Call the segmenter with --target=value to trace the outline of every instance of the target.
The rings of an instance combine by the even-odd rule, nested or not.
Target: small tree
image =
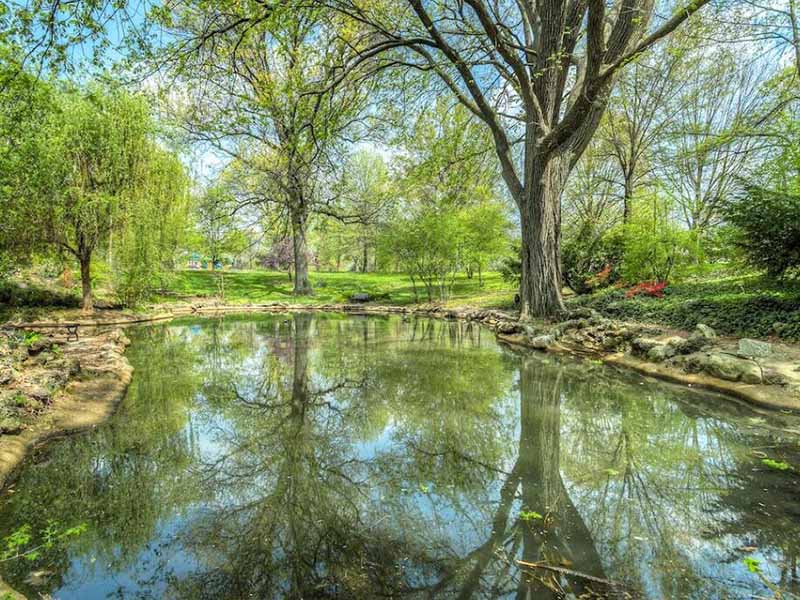
[[[215,186],[208,189],[201,198],[196,208],[198,241],[200,248],[211,259],[212,269],[217,270],[217,265],[222,263],[225,257],[241,253],[248,246],[248,240],[237,224],[234,213],[235,205],[235,200],[222,186]],[[224,298],[225,294],[223,269],[218,270],[218,285],[220,297]]]
[[[124,226],[119,235],[113,269],[116,293],[123,303],[130,306],[137,304],[159,288],[164,288],[164,275],[173,269],[176,255],[186,236],[189,213],[189,181],[183,165],[175,155],[155,147],[147,161],[149,176],[137,190],[141,200],[125,208]],[[109,240],[109,262],[111,262],[111,245]]]
[[[394,256],[398,265],[410,277],[416,300],[419,300],[418,282],[424,286],[428,301],[432,301],[436,298],[443,300],[448,297],[456,276],[462,265],[463,231],[458,214],[447,211],[440,211],[424,208],[399,219],[390,225],[385,232],[382,247]]]
[[[624,259],[622,267],[622,277],[629,282],[653,281],[666,282],[679,275],[688,264],[697,262],[699,247],[696,242],[695,233],[681,228],[671,220],[672,205],[669,199],[656,192],[634,197],[629,221],[624,227]]]
[[[491,263],[498,260],[507,253],[510,225],[506,208],[500,201],[490,201],[478,205],[465,208],[460,213],[461,224],[463,231],[461,236],[462,246],[462,258],[468,277],[471,277],[473,272],[477,272],[479,285],[483,287],[483,273]]]

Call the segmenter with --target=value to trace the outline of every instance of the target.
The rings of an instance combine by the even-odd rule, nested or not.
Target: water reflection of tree
[[[224,451],[204,469],[205,486],[225,492],[223,499],[192,526],[185,541],[209,568],[175,584],[175,592],[185,597],[296,596],[372,597],[376,594],[469,597],[493,596],[542,597],[564,587],[585,592],[585,580],[543,573],[521,577],[514,558],[570,565],[573,569],[602,576],[603,570],[585,525],[569,499],[559,471],[560,380],[536,361],[525,362],[520,377],[521,410],[498,410],[498,397],[508,392],[513,363],[486,348],[459,324],[401,323],[370,320],[316,321],[303,314],[277,329],[259,381],[247,390],[234,389],[224,415],[231,425],[218,432]],[[374,421],[369,411],[391,413],[391,424],[382,440],[366,452],[357,442],[365,439],[363,425]],[[396,341],[373,355],[341,351],[352,344],[385,344],[387,337]],[[519,510],[540,511],[546,518],[536,522],[521,520]],[[315,326],[324,328],[325,348],[314,348]],[[520,431],[515,443],[506,432]],[[437,352],[421,351],[430,342]]]
[[[594,538],[608,565],[613,563],[616,575],[653,597],[711,597],[723,589],[760,587],[759,578],[744,567],[741,560],[750,554],[736,548],[754,545],[774,549],[796,535],[796,525],[758,518],[758,488],[765,487],[764,473],[754,474],[750,447],[773,443],[761,438],[765,430],[752,430],[747,425],[752,413],[743,416],[730,411],[725,419],[723,406],[709,412],[709,400],[665,385],[620,386],[620,376],[601,367],[585,366],[582,372],[572,369],[563,390],[568,399],[561,435],[571,448],[563,464],[573,499],[581,507]],[[784,490],[771,499],[773,505],[791,496]],[[783,565],[795,555],[789,552],[775,562]],[[792,515],[785,503],[774,514]],[[746,541],[758,538],[760,545]]]
[[[753,459],[744,448],[754,437],[732,418],[706,417],[689,403],[673,402],[666,387],[621,384],[620,378],[592,365],[499,351],[479,327],[457,322],[300,315],[230,318],[153,329],[153,343],[133,346],[139,374],[122,428],[112,426],[77,449],[54,454],[58,469],[29,470],[17,496],[0,512],[11,524],[50,517],[46,504],[75,518],[105,510],[91,536],[77,541],[56,569],[67,570],[67,558],[101,550],[116,569],[123,569],[160,534],[156,522],[165,515],[178,520],[177,535],[164,554],[179,552],[192,566],[176,574],[166,559],[149,571],[153,591],[163,581],[173,597],[379,597],[542,598],[607,592],[595,582],[567,571],[616,579],[653,597],[711,596],[721,587],[704,572],[707,556],[695,561],[684,543],[696,529],[741,537],[789,559],[797,554],[791,508],[781,504],[782,523],[753,518],[764,474],[752,474]],[[69,497],[53,487],[52,477],[78,491]],[[518,559],[559,569],[519,569]]]

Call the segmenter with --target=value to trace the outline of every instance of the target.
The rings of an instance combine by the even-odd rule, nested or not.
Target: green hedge
[[[569,305],[591,307],[608,316],[623,319],[654,322],[681,329],[691,329],[699,323],[705,323],[722,334],[743,337],[762,337],[775,336],[790,341],[800,341],[800,287],[795,283],[782,283],[755,276],[747,276],[704,282],[690,282],[666,287],[664,298],[637,297],[626,299],[623,290],[607,290],[588,296],[580,296],[570,300]]]

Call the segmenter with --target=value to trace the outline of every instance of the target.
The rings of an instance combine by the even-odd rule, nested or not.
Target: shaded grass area
[[[778,281],[757,275],[738,276],[668,285],[663,298],[641,297],[625,298],[623,290],[609,289],[587,296],[582,296],[571,299],[568,304],[572,307],[584,306],[593,308],[610,317],[651,322],[682,329],[691,329],[699,323],[708,324],[721,334],[743,337],[776,337],[795,342],[800,341],[800,281]]]
[[[175,273],[171,281],[169,293],[158,299],[162,301],[184,300],[195,297],[221,297],[224,276],[224,301],[230,303],[257,303],[280,302],[307,304],[338,303],[348,302],[355,293],[367,293],[375,302],[397,305],[407,305],[415,303],[414,288],[405,274],[385,273],[311,272],[310,277],[314,292],[313,296],[293,296],[292,283],[285,272],[247,271],[217,272],[186,270]],[[489,307],[507,306],[513,302],[514,289],[512,284],[505,282],[498,273],[487,273],[481,286],[476,277],[470,279],[462,274],[457,277],[447,304],[467,304]],[[427,297],[423,287],[417,285],[420,302],[427,302]]]

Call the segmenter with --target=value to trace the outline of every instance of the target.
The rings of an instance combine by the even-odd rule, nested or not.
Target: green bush
[[[610,285],[619,278],[619,269],[622,259],[624,241],[622,228],[617,227],[599,235],[593,230],[591,225],[587,224],[575,232],[566,236],[562,244],[562,275],[565,283],[579,295]]]
[[[686,277],[691,267],[703,262],[704,258],[701,245],[695,233],[679,227],[671,217],[672,206],[669,200],[655,192],[635,199],[630,221],[624,226],[624,257],[621,274],[623,279],[630,283],[646,281],[675,281]]]
[[[773,276],[781,276],[800,266],[800,196],[753,186],[748,186],[742,194],[732,200],[726,208],[726,218],[737,230],[738,235],[734,237],[734,244],[742,250],[748,262],[755,267],[764,269]]]

